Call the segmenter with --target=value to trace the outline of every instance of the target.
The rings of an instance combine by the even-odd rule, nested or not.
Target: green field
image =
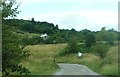
[[[47,45],[34,45],[28,46],[27,45],[26,50],[29,50],[31,54],[30,57],[29,57],[21,63],[23,64],[23,65],[27,67],[30,71],[32,75],[49,75],[56,71],[58,69],[58,65],[57,67],[56,63],[54,63],[54,59],[56,54],[58,54],[58,52],[62,50],[63,48],[64,50],[65,44],[55,44],[51,45],[53,44],[49,44]]]
[[[117,75],[118,73],[118,46],[114,46],[110,47],[109,52],[108,50],[107,57],[103,59],[102,59],[98,56],[95,55],[91,53],[83,53],[82,57],[81,58],[76,55],[78,54],[70,54],[63,57],[59,56],[58,55],[59,52],[63,50],[66,46],[66,44],[49,44],[45,45],[31,45],[26,47],[26,50],[29,50],[31,53],[30,58],[29,56],[26,60],[22,61],[22,64],[27,67],[30,71],[32,75],[48,75],[53,74],[56,70],[60,69],[59,68],[54,61],[54,60],[58,63],[75,63],[85,65],[87,66],[94,71],[100,74],[111,75]]]

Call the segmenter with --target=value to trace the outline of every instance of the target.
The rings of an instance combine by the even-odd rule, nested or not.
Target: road
[[[57,71],[56,70],[55,75],[98,75],[98,74],[94,72],[85,66],[84,65],[74,64],[58,64],[58,65],[60,68],[61,69]]]

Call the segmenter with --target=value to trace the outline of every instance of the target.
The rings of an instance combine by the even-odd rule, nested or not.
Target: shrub
[[[75,37],[71,37],[68,43],[66,44],[68,44],[66,48],[61,52],[58,54],[61,56],[65,56],[67,54],[75,53],[80,52],[81,52],[81,51],[78,44],[77,43],[77,39]]]
[[[118,64],[116,62],[115,64],[111,64],[107,65],[109,64],[103,66],[101,72],[101,74],[108,75],[118,75]]]
[[[105,58],[106,57],[109,46],[106,44],[98,44],[94,46],[92,46],[93,53],[94,53],[101,57],[101,58]]]
[[[85,40],[85,45],[86,47],[90,47],[96,43],[96,39],[94,34],[89,33],[89,34],[86,35]]]
[[[88,53],[92,51],[92,48],[88,47],[87,48],[84,44],[80,44],[82,45],[79,45],[80,52],[84,53]]]
[[[66,56],[64,55],[68,53],[68,49],[66,47],[63,51],[59,52],[59,56]]]

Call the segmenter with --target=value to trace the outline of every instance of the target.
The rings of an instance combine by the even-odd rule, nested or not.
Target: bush
[[[27,36],[24,36],[21,40],[20,44],[21,42],[21,44],[26,46],[27,45],[32,45],[39,44],[43,42],[43,39],[41,37],[37,36],[30,37],[26,35]]]
[[[3,31],[3,36],[2,34],[3,39],[2,44],[3,42],[2,49],[2,62],[3,60],[2,64],[3,68],[2,69],[2,73],[3,77],[7,77],[5,76],[9,77],[7,76],[12,75],[12,73],[28,74],[30,73],[29,70],[21,65],[20,64],[21,61],[26,58],[30,55],[29,51],[25,50],[24,51],[24,46],[19,45],[18,36],[14,34],[13,35],[13,31],[14,29],[8,26],[5,25],[2,27]]]
[[[118,75],[118,64],[117,63],[115,64],[105,65],[102,67],[101,74],[108,75]]]
[[[96,39],[94,34],[89,33],[89,34],[86,35],[85,40],[85,45],[86,47],[90,47],[96,43]]]
[[[93,53],[94,53],[101,57],[101,58],[105,58],[106,57],[109,46],[106,44],[98,44],[94,46],[92,46]]]
[[[68,49],[66,47],[63,51],[59,52],[59,56],[66,56],[64,55],[68,53]]]
[[[75,37],[71,37],[68,43],[68,45],[63,51],[58,54],[61,56],[65,56],[66,54],[77,53],[77,52],[81,52],[81,51],[78,44],[77,43],[77,39]]]

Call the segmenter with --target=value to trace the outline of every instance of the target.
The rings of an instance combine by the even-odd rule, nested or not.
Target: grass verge
[[[30,51],[31,55],[26,59],[22,61],[22,63],[25,67],[29,69],[31,73],[29,74],[32,75],[49,75],[54,73],[58,68],[57,64],[54,62],[54,58],[57,53],[58,55],[58,52],[62,50],[65,46],[65,44],[57,44],[51,45],[53,44],[48,44],[46,45],[31,45],[26,47],[25,49]]]
[[[72,63],[86,65],[87,67],[100,74],[109,75],[118,75],[118,46],[114,46],[110,47],[110,48],[107,53],[107,56],[103,59],[102,59],[98,56],[95,55],[91,53],[83,53],[82,57],[78,57],[78,55],[76,54],[71,54],[64,56],[58,56],[59,52],[61,52],[66,46],[66,44],[49,44],[45,45],[31,45],[26,47],[25,49],[30,51],[31,52],[31,56],[26,59],[27,60],[22,61],[22,64],[28,68],[30,71],[32,76],[33,75],[50,75],[54,73],[58,68],[59,70],[59,68],[54,61],[55,59],[57,63]]]

